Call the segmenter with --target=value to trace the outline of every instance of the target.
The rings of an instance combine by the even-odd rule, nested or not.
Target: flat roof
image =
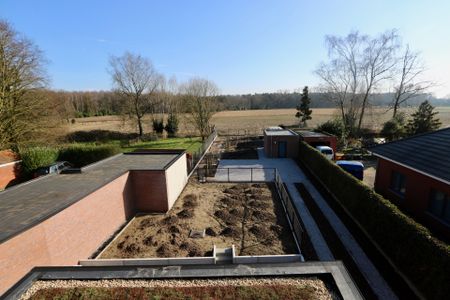
[[[279,127],[268,127],[270,128],[266,128],[264,131],[267,136],[293,136],[297,134],[293,132],[293,131]]]
[[[330,137],[330,135],[319,132],[309,131],[297,131],[297,133],[303,137]]]
[[[176,152],[136,153],[120,154],[82,168],[82,173],[47,175],[0,192],[0,243],[52,216],[127,172],[135,170],[164,170],[184,152]]]

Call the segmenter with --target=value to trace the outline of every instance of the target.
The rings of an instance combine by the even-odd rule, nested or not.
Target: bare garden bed
[[[235,245],[237,255],[273,255],[294,254],[298,252],[274,185],[265,183],[261,184],[201,183],[191,180],[171,210],[166,214],[136,216],[120,235],[102,252],[98,258],[155,258],[212,256],[213,245],[224,248]],[[204,237],[193,237],[189,235],[193,232],[205,233]]]

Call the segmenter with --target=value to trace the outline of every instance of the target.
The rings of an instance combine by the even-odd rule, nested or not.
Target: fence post
[[[230,182],[230,168],[227,168],[228,178],[228,182]]]
[[[253,182],[253,168],[251,168],[251,182]]]

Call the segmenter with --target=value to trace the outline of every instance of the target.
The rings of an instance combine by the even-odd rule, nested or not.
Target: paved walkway
[[[308,233],[314,248],[320,260],[335,260],[314,220],[310,214],[303,200],[295,187],[295,183],[302,182],[308,190],[313,198],[340,238],[342,242],[360,269],[361,272],[379,298],[384,299],[397,299],[397,298],[371,261],[366,255],[354,238],[339,218],[330,207],[303,172],[292,159],[275,159],[267,158],[264,153],[262,148],[258,148],[259,160],[221,160],[219,164],[219,168],[264,168],[271,169],[276,168],[286,185]],[[230,179],[235,179],[235,181],[246,181],[243,179],[248,178],[248,171],[244,170],[240,171],[232,171],[235,173],[230,175]],[[217,174],[216,181],[227,181],[229,175],[222,171]],[[273,180],[270,174],[269,170],[265,170],[263,178],[267,181]]]

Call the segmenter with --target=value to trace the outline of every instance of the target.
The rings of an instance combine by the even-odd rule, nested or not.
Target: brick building
[[[88,258],[128,220],[137,212],[165,212],[169,210],[187,183],[187,163],[184,151],[153,151],[155,152],[121,154],[104,160],[81,169],[79,173],[67,174],[55,174],[42,177],[8,189],[0,193],[0,288],[0,295],[35,266],[59,266],[76,265],[79,260]]]
[[[439,130],[376,146],[370,149],[378,159],[377,171],[375,181],[375,190],[413,216],[419,221],[450,241],[450,127]]]
[[[270,127],[264,130],[264,150],[267,157],[274,158],[297,158],[298,156],[299,138],[298,134],[290,130],[279,127]]]

